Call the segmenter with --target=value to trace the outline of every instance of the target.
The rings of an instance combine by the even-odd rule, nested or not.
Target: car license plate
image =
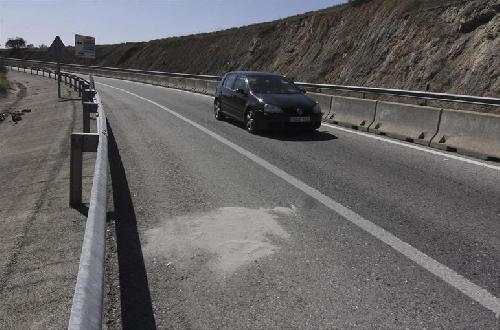
[[[310,117],[291,117],[290,120],[290,122],[310,122]]]

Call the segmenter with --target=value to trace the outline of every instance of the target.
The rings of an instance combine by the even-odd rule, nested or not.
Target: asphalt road
[[[251,135],[233,122],[217,122],[212,115],[212,98],[191,93],[107,78],[96,78],[111,128],[111,176],[113,180],[119,277],[107,281],[119,283],[121,307],[117,314],[125,327],[258,329],[283,328],[452,328],[498,329],[500,283],[500,166],[401,143],[392,143],[347,130],[324,126],[314,135],[275,134]]]

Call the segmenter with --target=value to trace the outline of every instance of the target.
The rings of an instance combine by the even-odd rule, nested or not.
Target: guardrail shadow
[[[113,195],[115,227],[117,243],[120,291],[122,325],[124,329],[156,329],[156,325],[154,315],[146,271],[137,225],[137,220],[124,168],[112,128],[108,122],[107,126],[108,138],[108,155],[112,185]]]

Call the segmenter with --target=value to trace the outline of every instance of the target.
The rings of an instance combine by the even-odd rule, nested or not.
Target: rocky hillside
[[[97,65],[115,66],[190,73],[221,74],[232,69],[261,70],[281,73],[302,81],[423,90],[479,95],[500,96],[500,0],[355,0],[348,4],[268,23],[254,25],[212,33],[156,40],[148,42],[98,46]],[[22,56],[34,57],[33,53]]]

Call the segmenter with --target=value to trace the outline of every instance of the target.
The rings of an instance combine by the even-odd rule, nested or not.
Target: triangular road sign
[[[65,46],[59,36],[56,36],[53,42],[49,48],[48,51],[49,58],[57,62],[60,62],[65,59],[67,55],[67,51]]]

